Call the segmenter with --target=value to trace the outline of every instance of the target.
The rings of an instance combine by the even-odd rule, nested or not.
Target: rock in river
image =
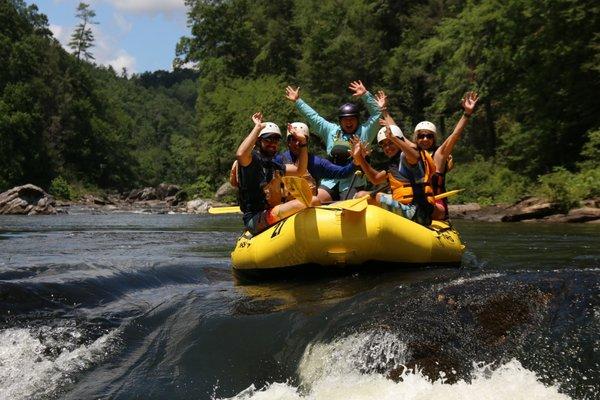
[[[19,214],[24,215],[47,214],[56,214],[57,212],[54,199],[42,189],[32,184],[26,184],[26,185],[15,187],[5,192],[0,194],[0,214]]]

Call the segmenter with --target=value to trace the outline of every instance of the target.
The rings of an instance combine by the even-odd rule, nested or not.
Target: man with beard
[[[294,88],[289,85],[286,89],[286,98],[294,103],[298,111],[310,124],[313,132],[324,140],[330,160],[339,165],[344,165],[348,164],[351,147],[349,140],[355,134],[363,143],[370,143],[375,138],[378,126],[377,122],[381,115],[380,107],[374,97],[367,90],[361,81],[350,82],[349,88],[355,97],[360,97],[366,105],[370,115],[369,119],[361,125],[358,105],[351,103],[344,104],[339,108],[337,124],[326,120],[299,97],[299,88]],[[351,188],[352,178],[348,177],[340,179],[322,179],[318,197],[322,202],[342,199],[350,190],[349,197],[353,195],[355,191],[364,186],[366,182],[363,178],[356,179],[355,188]]]
[[[281,134],[279,127],[271,122],[263,122],[262,113],[258,112],[251,116],[255,126],[238,148],[236,154],[239,189],[238,195],[240,208],[243,213],[243,220],[246,227],[253,235],[260,233],[278,221],[294,214],[308,206],[297,199],[282,202],[285,198],[285,192],[281,178],[284,175],[302,176],[306,173],[308,156],[306,138],[292,127],[287,127],[299,143],[300,151],[298,157],[298,165],[276,163],[273,159],[277,152]],[[319,205],[318,200],[314,196],[311,205]]]

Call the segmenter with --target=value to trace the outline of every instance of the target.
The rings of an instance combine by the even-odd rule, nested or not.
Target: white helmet
[[[421,130],[425,130],[433,132],[435,134],[437,134],[436,126],[432,123],[428,121],[422,121],[415,126],[414,133],[416,133]]]
[[[292,125],[291,126],[296,129],[297,132],[303,135],[308,139],[309,135],[309,130],[308,126],[304,123],[300,122],[294,122],[290,124]],[[288,129],[287,131],[287,137],[291,136],[292,135],[290,131]]]
[[[390,128],[392,132],[392,135],[397,137],[401,139],[405,137],[404,136],[401,130],[398,126],[394,125],[390,125]],[[379,143],[384,140],[386,139],[386,127],[382,127],[378,132],[377,137],[377,142]]]
[[[264,127],[259,133],[258,138],[269,137],[275,135],[277,135],[281,137],[281,132],[279,126],[274,123],[270,122],[266,122]]]

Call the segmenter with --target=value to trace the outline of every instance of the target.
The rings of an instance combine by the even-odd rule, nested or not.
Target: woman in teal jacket
[[[371,143],[378,132],[378,121],[381,116],[380,106],[377,101],[359,80],[350,83],[349,89],[353,92],[353,96],[361,98],[365,104],[370,114],[369,119],[360,125],[360,116],[358,106],[352,103],[343,104],[339,109],[338,124],[326,120],[299,97],[299,87],[295,89],[289,85],[286,89],[286,98],[295,103],[297,110],[311,125],[311,131],[323,139],[326,145],[328,155],[333,162],[343,165],[347,163],[350,157],[351,146],[349,140],[354,135],[358,136],[363,143]],[[350,187],[353,178],[333,179],[322,179],[318,197],[323,202],[343,199],[348,191],[352,189],[349,199],[358,188],[363,188],[366,182],[363,177],[355,179],[354,188]]]

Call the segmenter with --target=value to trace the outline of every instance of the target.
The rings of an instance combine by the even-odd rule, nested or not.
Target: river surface
[[[239,216],[119,214],[74,214],[55,216],[0,216],[0,399],[425,399],[600,399],[600,225],[499,224],[455,221],[467,248],[462,268],[381,271],[243,285],[232,278],[229,256],[241,227]]]

